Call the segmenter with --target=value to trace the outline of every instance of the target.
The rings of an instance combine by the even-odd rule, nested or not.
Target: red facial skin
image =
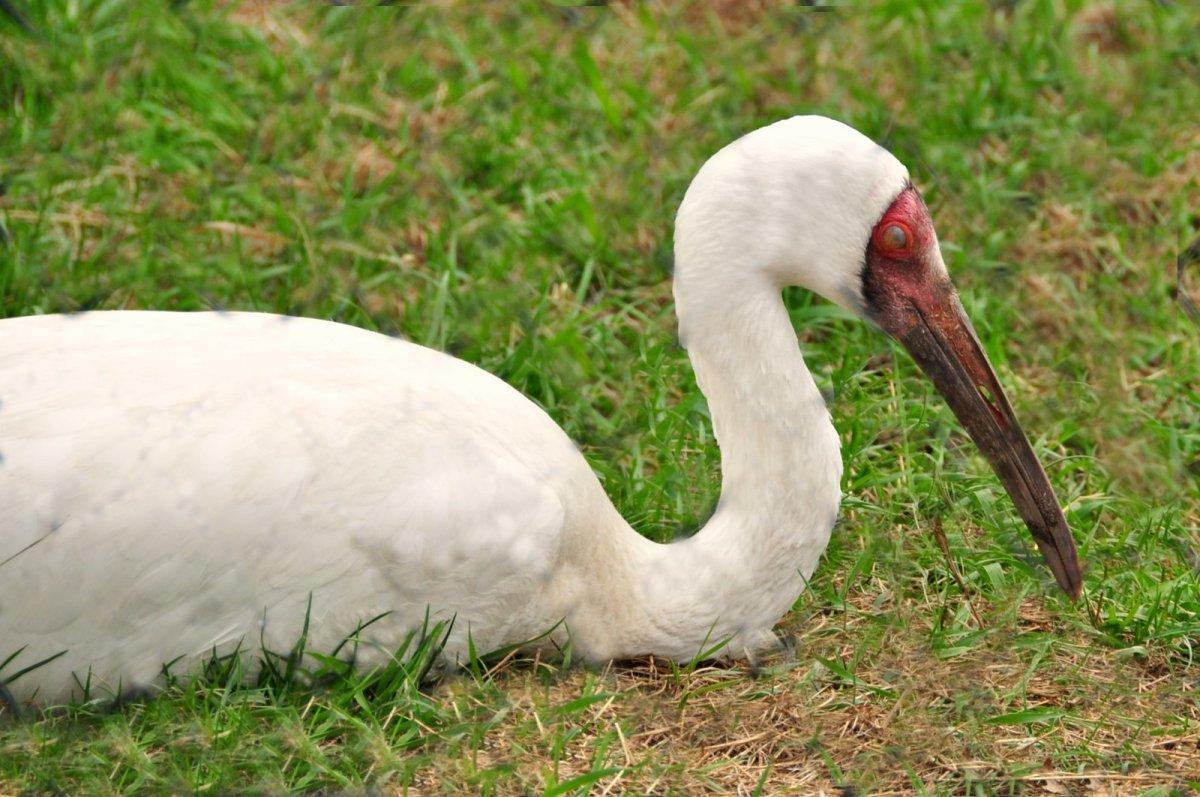
[[[930,215],[917,190],[910,185],[900,193],[871,232],[861,284],[869,316],[904,345],[944,398],[999,476],[1063,590],[1073,598],[1082,592],[1082,573],[1071,534],[1048,479],[1021,428],[950,281],[941,259]],[[896,244],[891,226],[901,227],[905,234],[902,246]]]
[[[918,320],[909,305],[917,304],[931,309],[954,295],[954,290],[939,261],[935,232],[929,212],[916,188],[910,185],[903,190],[881,218],[872,232],[867,249],[863,288],[871,317],[893,336],[900,337]],[[900,226],[906,233],[909,245],[899,249],[888,247],[884,232],[892,225]]]
[[[962,308],[955,289],[941,262],[931,216],[917,189],[911,185],[905,188],[880,219],[872,233],[868,247],[863,287],[873,319],[894,337],[902,340],[922,316],[945,336],[953,352],[971,352],[961,360],[975,384],[985,386],[993,394],[986,401],[1001,424],[1008,423],[994,405],[994,397],[1000,390],[968,318]],[[888,248],[885,232],[893,224],[906,231],[910,243],[902,249]]]

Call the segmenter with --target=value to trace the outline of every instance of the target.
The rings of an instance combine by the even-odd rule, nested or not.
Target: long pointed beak
[[[995,471],[1018,510],[1061,588],[1073,599],[1082,594],[1082,575],[1074,541],[1050,484],[999,383],[956,293],[948,286],[935,297],[911,302],[917,322],[896,336],[937,388]]]

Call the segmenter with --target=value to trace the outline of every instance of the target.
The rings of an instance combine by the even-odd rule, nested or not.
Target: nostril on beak
[[[988,408],[998,424],[1003,428],[1008,428],[1003,414],[998,407],[996,401],[991,392],[985,385],[977,385],[977,391],[980,397]]]

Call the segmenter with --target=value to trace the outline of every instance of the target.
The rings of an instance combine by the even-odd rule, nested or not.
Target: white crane
[[[902,342],[940,390],[999,475],[1064,591],[1078,597],[1082,581],[1072,538],[1045,474],[1018,424],[949,282],[928,212],[898,159],[851,127],[811,115],[783,120],[738,139],[708,160],[689,187],[677,216],[675,293],[681,335],[708,401],[722,458],[722,497],[709,523],[691,538],[662,545],[642,537],[620,517],[576,446],[541,409],[496,377],[438,351],[334,322],[250,313],[100,312],[0,320],[0,649],[0,661],[20,649],[7,670],[62,654],[7,686],[17,701],[59,701],[76,693],[76,679],[111,689],[152,686],[167,661],[179,672],[212,653],[259,646],[288,651],[310,611],[309,648],[327,652],[365,620],[387,613],[364,631],[358,664],[373,665],[428,616],[454,622],[443,654],[447,661],[545,634],[591,661],[650,654],[685,660],[716,643],[735,658],[775,645],[772,628],[800,594],[828,543],[840,502],[840,443],[821,395],[803,359],[779,291],[801,285],[879,325]]]

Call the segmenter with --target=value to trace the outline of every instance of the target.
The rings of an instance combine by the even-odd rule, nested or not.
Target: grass
[[[1042,1],[949,4],[888,1],[821,12],[777,3],[573,8],[531,4],[475,9],[317,9],[305,5],[26,1],[34,38],[0,20],[0,317],[91,308],[258,309],[336,319],[440,347],[498,374],[545,408],[582,446],[618,507],[645,535],[664,540],[697,528],[715,503],[720,477],[705,406],[674,336],[669,287],[671,217],[692,173],[719,146],[758,125],[799,112],[828,113],[863,129],[904,159],[927,198],[964,302],[1050,473],[1088,564],[1087,602],[1073,606],[1055,593],[1001,487],[909,359],[879,334],[799,290],[786,297],[809,362],[830,399],[846,461],[844,514],[823,565],[783,625],[799,639],[796,660],[763,670],[637,662],[595,671],[513,659],[423,688],[418,667],[402,661],[375,680],[331,672],[313,687],[290,674],[238,687],[235,667],[173,685],[163,697],[110,709],[87,704],[17,722],[0,717],[0,793],[338,790],[551,794],[864,789],[876,793],[1183,793],[1200,788],[1200,489],[1200,332],[1176,305],[1174,261],[1200,228],[1200,16],[1187,3]],[[931,528],[937,520],[969,594],[953,578]]]

